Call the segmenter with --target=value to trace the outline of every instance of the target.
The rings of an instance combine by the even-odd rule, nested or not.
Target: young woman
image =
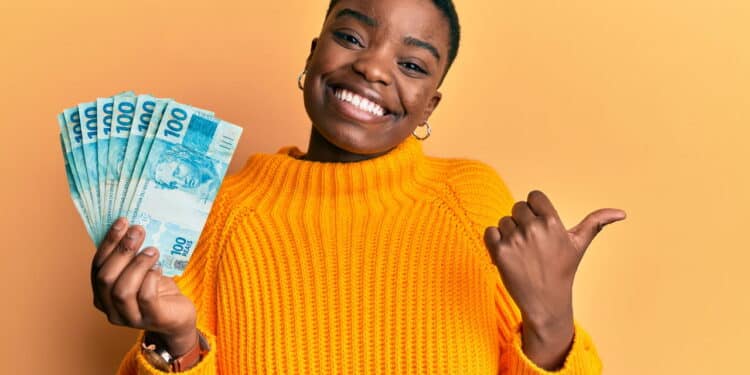
[[[320,35],[313,40],[305,68],[298,81],[313,126],[307,154],[290,145],[273,154],[254,154],[239,173],[225,179],[196,250],[182,277],[166,278],[155,268],[159,250],[149,247],[136,256],[145,231],[119,218],[91,262],[95,306],[106,314],[111,323],[140,329],[143,333],[121,364],[120,374],[155,374],[185,371],[192,374],[302,373],[487,374],[585,374],[601,372],[601,363],[589,335],[574,321],[571,296],[574,274],[587,246],[604,225],[626,218],[622,210],[601,208],[567,231],[549,200],[541,191],[532,191],[525,201],[515,202],[503,181],[491,167],[479,161],[425,156],[420,143],[430,135],[429,117],[441,101],[440,85],[458,52],[460,25],[451,0],[332,0]]]

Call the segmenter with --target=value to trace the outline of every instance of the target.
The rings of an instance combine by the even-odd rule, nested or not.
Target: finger
[[[582,252],[586,250],[595,236],[603,229],[603,227],[614,222],[622,220],[626,218],[626,213],[623,211],[618,209],[604,208],[595,211],[589,214],[577,225],[569,230],[570,233],[577,248]]]
[[[150,247],[145,249],[133,258],[120,275],[112,289],[112,301],[113,305],[117,310],[121,317],[133,327],[141,328],[142,317],[139,308],[137,297],[145,276],[156,262],[158,258],[157,249]]]
[[[92,268],[98,269],[104,262],[109,255],[125,234],[128,228],[128,222],[126,218],[122,217],[114,221],[107,234],[99,245],[97,250],[93,259]]]
[[[99,245],[93,258],[90,273],[90,279],[92,288],[94,305],[97,309],[104,311],[104,307],[96,291],[96,277],[102,265],[125,234],[128,228],[128,222],[126,218],[120,217],[111,226],[107,234]]]
[[[511,216],[505,216],[500,219],[499,224],[499,230],[503,239],[508,239],[515,232],[517,228],[517,224]]]
[[[484,236],[484,241],[487,248],[489,252],[491,259],[494,264],[498,264],[496,259],[498,246],[501,241],[502,237],[498,227],[490,226],[485,229]]]
[[[139,226],[131,226],[125,235],[112,252],[98,271],[95,278],[95,292],[101,303],[103,310],[114,324],[121,324],[127,322],[122,321],[119,314],[112,304],[112,288],[119,277],[123,269],[128,265],[143,241],[143,228]]]
[[[530,209],[538,216],[542,216],[548,218],[555,218],[560,219],[558,213],[549,199],[544,193],[538,190],[534,190],[529,193],[527,200]]]
[[[139,309],[142,316],[152,318],[156,316],[158,302],[159,283],[162,276],[162,271],[160,267],[153,269],[149,269],[144,278],[137,296]],[[154,322],[146,322],[150,324]]]
[[[512,210],[512,216],[516,223],[520,226],[525,226],[537,218],[537,217],[528,206],[527,202],[523,201],[518,201],[513,205]]]

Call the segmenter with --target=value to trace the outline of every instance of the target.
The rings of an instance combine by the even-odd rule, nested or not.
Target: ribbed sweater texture
[[[483,242],[484,229],[510,213],[514,200],[500,176],[488,165],[476,160],[425,156],[420,142],[410,137],[390,152],[370,160],[347,163],[319,162],[297,159],[303,153],[295,146],[285,146],[276,153],[254,153],[238,173],[226,177],[186,271],[176,279],[181,290],[196,303],[199,329],[211,343],[210,354],[185,374],[596,374],[603,368],[592,339],[576,322],[573,344],[562,369],[550,373],[536,366],[522,351],[520,312],[505,288]],[[118,374],[163,374],[148,364],[139,349],[143,334],[122,361]]]

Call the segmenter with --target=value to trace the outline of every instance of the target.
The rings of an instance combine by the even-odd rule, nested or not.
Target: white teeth
[[[379,105],[367,99],[349,91],[344,89],[335,89],[334,95],[339,99],[346,102],[350,103],[358,108],[362,110],[379,116],[383,116],[385,114],[385,110]]]

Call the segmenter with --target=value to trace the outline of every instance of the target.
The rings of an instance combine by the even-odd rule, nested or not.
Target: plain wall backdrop
[[[629,218],[606,227],[592,243],[577,273],[574,298],[576,319],[590,332],[603,358],[606,374],[722,374],[744,369],[750,326],[748,254],[750,92],[750,2],[742,0],[521,1],[456,0],[464,35],[458,58],[442,89],[444,99],[430,121],[434,135],[424,143],[427,155],[481,159],[496,168],[519,201],[535,188],[547,193],[569,229],[595,208],[624,208]],[[114,327],[93,307],[88,272],[94,249],[71,202],[59,148],[56,114],[67,106],[130,89],[213,110],[217,116],[245,127],[244,135],[229,171],[234,173],[254,152],[274,152],[286,144],[306,148],[310,126],[296,82],[314,37],[319,35],[327,0],[209,2],[205,1],[23,1],[0,4],[0,147],[2,228],[0,373],[9,374],[110,374],[135,339],[136,331]]]

